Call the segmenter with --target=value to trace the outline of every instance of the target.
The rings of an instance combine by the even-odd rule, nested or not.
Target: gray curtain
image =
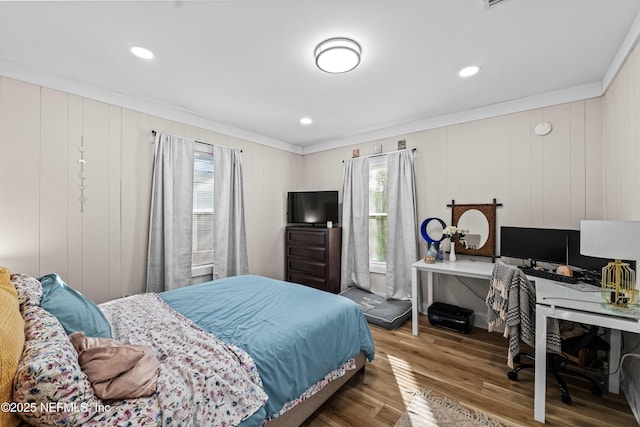
[[[355,158],[344,161],[344,178],[342,228],[341,291],[352,285],[370,291],[369,251],[369,158]]]
[[[216,279],[231,276],[248,274],[248,266],[243,196],[242,161],[240,151],[225,147],[213,146],[214,164],[214,255],[213,278]]]
[[[153,173],[147,269],[146,292],[158,292],[178,288],[191,283],[192,244],[193,169],[193,158],[194,140],[187,138],[162,133],[156,139],[156,152]]]
[[[387,192],[388,200],[386,268],[387,284],[386,295],[388,299],[407,300],[411,299],[411,264],[417,260],[417,237],[415,177],[414,173],[413,154],[411,150],[389,153],[387,157]]]

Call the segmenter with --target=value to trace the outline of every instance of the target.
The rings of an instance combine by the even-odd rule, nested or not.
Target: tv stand
[[[341,228],[335,227],[330,228],[317,226],[287,226],[285,234],[285,280],[291,282],[302,284],[329,292],[336,293],[340,292],[341,242]]]

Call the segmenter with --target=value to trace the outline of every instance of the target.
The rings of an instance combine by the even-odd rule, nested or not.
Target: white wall
[[[617,220],[640,220],[640,146],[640,49],[636,46],[603,97],[604,135],[604,185],[606,218]],[[625,393],[631,400],[636,418],[640,421],[640,359],[626,358],[623,374],[629,376],[626,382],[629,386]],[[640,353],[640,337],[636,334],[625,334],[625,345],[624,352]],[[640,253],[636,258],[640,261]]]
[[[56,271],[71,285],[98,302],[144,291],[153,148],[151,129],[162,130],[217,144],[243,149],[246,220],[250,272],[280,279],[284,277],[284,233],[285,217],[283,195],[290,183],[301,174],[300,155],[273,148],[74,95],[7,78],[0,77],[0,195],[4,203],[0,213],[0,264],[10,267],[13,272],[23,272],[36,277]],[[86,183],[84,212],[80,212],[79,148],[83,139],[86,150]]]
[[[303,156],[305,182],[306,188],[342,189],[342,160],[351,157],[353,148],[359,148],[361,155],[372,154],[375,145],[382,144],[384,151],[396,150],[398,140],[405,139],[408,148],[417,148],[415,159],[419,222],[433,216],[442,218],[449,225],[451,221],[451,209],[446,206],[454,200],[458,203],[491,203],[494,198],[504,206],[497,208],[497,227],[504,225],[569,228],[578,228],[580,218],[601,218],[603,214],[602,161],[602,103],[600,97],[459,124]],[[472,292],[452,278],[437,277],[442,282],[436,286],[435,299],[473,309],[481,321],[486,310],[483,299],[486,295],[486,282],[465,279]],[[544,137],[534,135],[533,128],[541,121],[551,122],[554,131]],[[375,292],[384,293],[384,277],[374,276],[372,280]],[[426,242],[420,241],[421,256],[426,254]]]

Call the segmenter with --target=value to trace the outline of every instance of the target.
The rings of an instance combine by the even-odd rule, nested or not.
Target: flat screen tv
[[[331,220],[334,224],[338,223],[338,191],[300,191],[298,192],[288,192],[287,203],[288,208],[287,213],[287,222],[290,224],[311,224],[315,225],[328,223],[326,222]]]
[[[522,227],[501,227],[500,254],[504,257],[519,258],[525,260],[530,259],[534,261],[539,261],[560,264],[564,265],[567,264],[567,243],[569,230],[559,229],[536,228]]]

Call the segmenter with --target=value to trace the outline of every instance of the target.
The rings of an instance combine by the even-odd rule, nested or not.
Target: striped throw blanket
[[[504,326],[504,337],[509,339],[507,363],[509,367],[513,369],[513,357],[518,354],[520,340],[535,348],[535,308],[536,298],[534,285],[529,281],[521,270],[497,260],[494,267],[489,291],[486,300],[488,311],[488,328],[489,332]],[[559,328],[557,319],[549,318],[547,325],[547,352],[560,353],[561,344]]]

